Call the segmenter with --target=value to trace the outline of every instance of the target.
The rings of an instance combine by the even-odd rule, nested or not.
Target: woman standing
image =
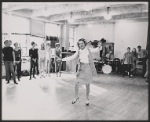
[[[134,76],[136,73],[136,62],[138,59],[138,55],[136,49],[137,48],[133,48],[132,53],[132,67],[131,71]]]
[[[42,77],[46,77],[44,76],[45,72],[46,67],[45,69],[46,61],[46,52],[44,43],[41,44],[41,49],[39,51],[39,60],[40,74],[40,78]]]
[[[60,45],[61,44],[57,43],[55,45],[56,49],[55,47],[55,62],[56,66],[55,64],[56,68],[56,75],[58,78],[58,73],[60,77],[61,75],[61,62],[62,64],[61,60],[62,56],[61,52]]]
[[[125,73],[126,69],[130,78],[131,75],[131,71],[132,61],[132,53],[130,51],[130,46],[129,48],[128,46],[127,51],[124,55],[123,60],[123,76],[124,78]]]
[[[76,103],[79,98],[78,95],[79,85],[84,85],[82,84],[86,85],[86,104],[88,107],[89,103],[89,99],[90,87],[90,83],[94,82],[93,81],[93,75],[96,75],[97,74],[95,66],[93,61],[92,56],[90,51],[86,46],[87,43],[86,43],[85,39],[81,38],[80,40],[79,38],[78,44],[77,42],[79,49],[73,56],[72,56],[62,59],[62,61],[67,61],[71,60],[75,58],[78,58],[78,67],[76,75],[75,90],[75,97],[73,101],[72,100],[72,104]]]
[[[15,59],[16,63],[15,64],[14,69],[15,71],[17,67],[17,71],[18,81],[20,81],[21,73],[21,50],[18,46],[18,45],[17,41],[15,44],[14,42],[15,49],[14,47]]]
[[[47,43],[46,48],[46,76],[48,74],[50,76],[51,62],[51,56],[52,52],[51,51],[51,47],[50,43]]]

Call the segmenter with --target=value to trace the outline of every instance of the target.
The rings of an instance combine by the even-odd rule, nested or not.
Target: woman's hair
[[[5,40],[4,43],[5,44],[9,42],[9,40]]]
[[[137,48],[141,48],[140,44],[138,47],[137,45]]]
[[[14,46],[19,43],[15,42],[14,45]]]
[[[48,46],[50,46],[50,43],[45,44]]]
[[[97,40],[95,40],[92,42],[90,43],[94,46],[92,47],[98,47],[98,42],[100,41]]]
[[[83,41],[86,47],[87,43],[85,39],[84,38],[80,38],[82,39],[79,39],[77,43],[77,44],[79,48],[79,42],[82,41]]]
[[[135,57],[137,54],[136,48],[132,48],[136,50],[135,51],[134,53],[132,49],[132,52]]]
[[[31,45],[34,45],[35,43],[36,42],[31,42]]]
[[[60,48],[60,43],[56,43],[55,46],[55,48],[58,44]]]
[[[103,37],[100,41],[101,43],[105,43],[106,41]]]
[[[127,49],[130,49],[130,47],[127,47]]]

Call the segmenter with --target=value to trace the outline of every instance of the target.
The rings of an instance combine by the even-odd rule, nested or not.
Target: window
[[[74,45],[75,35],[75,28],[71,27],[69,33],[69,50],[73,50],[74,49]]]

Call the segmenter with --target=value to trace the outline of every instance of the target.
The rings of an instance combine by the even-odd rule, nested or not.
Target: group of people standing
[[[36,46],[38,45],[34,42],[31,42],[32,49],[29,49],[30,63],[30,81],[32,78],[32,74],[34,79],[35,78],[35,72],[37,72],[37,75],[40,75],[40,78],[47,76],[47,75],[50,76],[51,64],[52,53],[51,48],[51,44],[49,43],[46,44],[46,47],[44,43],[41,44],[41,48],[39,50]],[[16,80],[16,73],[17,75],[18,81],[20,81],[21,75],[22,53],[22,51],[17,42],[15,43],[14,44],[14,49],[12,46],[11,48],[12,42],[11,40],[5,40],[3,49],[2,50],[2,57],[4,62],[6,73],[6,78],[7,84],[10,83],[10,79],[13,78],[15,84],[18,84]],[[56,46],[55,51],[55,58],[56,74],[57,76],[61,76],[61,59],[62,57],[61,52],[60,45],[61,44],[57,43],[54,45]]]
[[[6,40],[4,43],[5,46],[4,47],[2,50],[2,56],[4,63],[6,71],[6,77],[7,85],[10,81],[11,77],[13,78],[15,84],[19,84],[16,81],[16,75],[15,70],[17,73],[18,81],[20,81],[21,75],[21,56],[22,52],[20,46],[19,48],[18,43],[14,43],[15,48],[13,50],[12,46],[11,48],[12,42],[11,40]]]
[[[56,70],[56,74],[57,76],[61,76],[61,65],[62,61],[68,61],[77,58],[77,63],[78,65],[76,74],[75,87],[75,97],[72,102],[72,104],[75,104],[78,100],[79,98],[78,93],[79,89],[79,85],[86,85],[86,100],[85,104],[89,106],[89,101],[90,85],[93,81],[93,75],[94,77],[97,73],[92,56],[92,53],[95,53],[102,50],[102,43],[103,42],[99,41],[98,46],[93,49],[89,49],[87,46],[87,42],[84,38],[80,38],[77,43],[78,49],[75,54],[69,57],[63,58],[62,57],[61,49],[60,48],[60,44],[58,43],[55,44],[55,56]],[[47,42],[46,47],[44,43],[42,43],[40,49],[35,48],[36,46],[35,42],[30,43],[32,47],[29,51],[30,61],[30,81],[32,78],[32,74],[34,79],[35,77],[35,67],[39,67],[40,73],[39,71],[40,77],[45,77],[45,75],[46,75],[50,76],[51,60],[52,55],[51,48],[51,44]],[[11,48],[10,46],[12,42],[8,40],[4,41],[5,46],[3,49],[4,62],[6,69],[6,79],[8,84],[10,79],[10,73],[11,71],[14,81],[15,84],[18,84],[15,79],[14,66],[17,67],[18,81],[20,78],[20,74],[21,51],[18,47],[17,43],[13,44],[15,45],[15,49]],[[123,65],[125,69],[127,67],[129,74],[129,76],[132,75],[135,70],[136,62],[138,60],[142,60],[143,66],[143,78],[144,76],[146,71],[147,51],[143,49],[141,49],[141,46],[137,46],[138,51],[137,52],[135,47],[131,53],[130,51],[130,47],[127,48],[127,52],[124,54],[123,61]],[[124,77],[124,72],[123,75]]]
[[[52,53],[51,49],[51,45],[50,43],[46,43],[46,47],[44,43],[41,44],[41,48],[39,49],[35,48],[36,45],[35,42],[32,42],[31,44],[32,48],[29,50],[29,54],[31,63],[30,68],[30,81],[32,78],[32,74],[34,79],[35,77],[36,79],[35,74],[35,69],[37,66],[37,72],[40,76],[40,78],[42,78],[46,76],[50,76],[51,64]],[[54,45],[56,46],[55,51],[55,58],[56,70],[56,74],[57,76],[61,76],[61,56],[62,58],[61,53],[60,45],[61,44],[57,43]]]
[[[128,72],[129,77],[136,74],[136,66],[138,61],[141,61],[142,62],[141,66],[142,64],[142,77],[146,77],[146,75],[148,71],[147,69],[146,71],[146,62],[148,62],[148,52],[144,49],[141,48],[141,46],[137,46],[137,51],[136,48],[133,48],[132,52],[131,53],[131,48],[129,47],[128,46],[127,51],[124,55],[123,60],[123,76],[125,75],[125,71],[129,71]]]

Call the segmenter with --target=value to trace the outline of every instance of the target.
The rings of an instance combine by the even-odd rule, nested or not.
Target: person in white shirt
[[[90,85],[93,81],[93,75],[96,75],[97,74],[96,70],[92,57],[91,52],[86,46],[87,43],[86,43],[85,39],[81,38],[80,40],[79,38],[78,44],[77,42],[79,49],[80,50],[77,50],[75,54],[69,57],[63,58],[62,61],[67,61],[71,60],[75,58],[78,58],[78,67],[76,75],[75,90],[75,97],[73,101],[72,100],[72,104],[76,103],[76,102],[79,98],[78,96],[79,84],[82,85],[86,85],[86,105],[89,105],[89,97],[90,89]],[[94,49],[93,52],[95,52],[99,51],[98,48],[96,49]]]
[[[45,71],[46,67],[45,69],[46,63],[46,54],[45,45],[43,42],[41,45],[41,49],[39,51],[39,60],[40,74],[40,78],[42,77],[46,77],[44,75],[45,73]]]
[[[51,53],[52,55],[51,47],[50,43],[47,43],[46,46],[46,76],[48,73],[48,76],[50,76],[51,62]]]

